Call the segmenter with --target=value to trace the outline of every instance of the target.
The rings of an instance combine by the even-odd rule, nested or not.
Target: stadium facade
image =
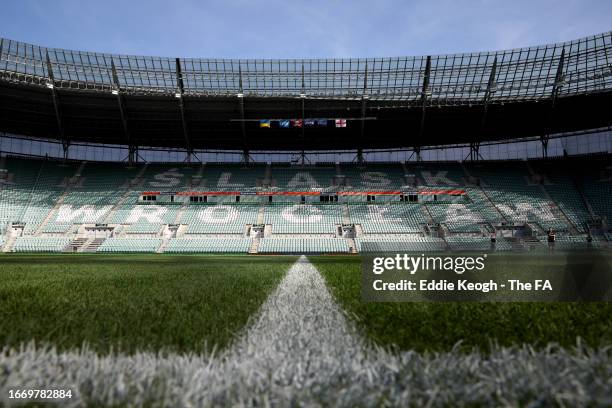
[[[51,49],[4,39],[0,39],[0,97],[1,127],[0,196],[3,251],[312,253],[354,253],[362,251],[364,242],[382,243],[399,250],[544,250],[553,231],[558,248],[608,247],[612,178],[610,137],[612,90],[612,31],[570,42],[496,52],[397,58],[305,60],[230,60],[141,57]],[[507,161],[503,158],[537,158],[529,161]]]

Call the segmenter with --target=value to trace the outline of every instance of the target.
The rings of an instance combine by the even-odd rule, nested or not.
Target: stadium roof
[[[418,104],[421,100],[424,76],[428,76],[427,95],[435,105],[450,105],[465,103],[481,103],[489,90],[491,101],[510,101],[549,98],[555,86],[556,75],[563,54],[563,78],[558,83],[560,96],[602,91],[612,88],[612,31],[570,42],[495,52],[392,58],[289,60],[187,59],[105,54],[49,48],[3,39],[0,46],[2,54],[0,69],[5,80],[45,85],[52,75],[55,86],[62,88],[109,92],[117,87],[130,94],[158,94],[173,95],[179,89],[179,78],[186,96],[234,96],[240,92],[246,97],[300,97],[303,93],[312,98],[339,99],[360,99],[365,95],[371,99],[408,101]],[[493,85],[488,86],[492,75]]]
[[[3,122],[2,131],[72,140],[154,146],[288,149],[301,147],[330,148],[416,146],[533,135],[610,125],[609,101],[612,90],[612,31],[568,42],[495,52],[392,58],[293,60],[186,59],[104,54],[42,47],[0,38],[0,82]],[[258,119],[309,118],[314,117],[350,119],[344,135],[327,130],[260,130]],[[574,113],[575,119],[564,116]]]

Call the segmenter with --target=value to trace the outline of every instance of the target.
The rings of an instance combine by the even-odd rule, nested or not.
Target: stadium
[[[464,251],[517,254],[590,249],[606,254],[612,246],[612,31],[571,41],[502,51],[392,58],[274,60],[165,58],[65,50],[0,38],[0,264],[5,271],[0,291],[3,354],[0,358],[0,402],[18,406],[8,390],[51,386],[40,379],[54,378],[53,387],[72,390],[74,397],[58,403],[77,406],[326,406],[519,405],[604,406],[610,403],[612,312],[608,303],[533,303],[401,304],[360,302],[360,256],[375,250],[418,252]]]
[[[393,240],[409,243],[415,250],[445,248],[489,248],[491,233],[501,236],[496,250],[541,245],[548,230],[555,229],[559,245],[586,245],[607,246],[610,187],[610,65],[607,57],[612,45],[611,32],[571,42],[502,52],[390,59],[290,61],[189,60],[107,55],[44,48],[2,39],[3,184],[2,197],[3,252],[90,252],[359,253],[360,241]],[[526,160],[512,160],[508,139],[523,145],[538,145]],[[158,163],[167,156],[175,162]],[[567,161],[545,160],[561,156]],[[45,150],[44,158],[33,154]]]

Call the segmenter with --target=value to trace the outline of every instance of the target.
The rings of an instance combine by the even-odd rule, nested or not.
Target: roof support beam
[[[302,61],[301,72],[302,81],[300,97],[301,101],[301,119],[302,123],[301,130],[302,145],[301,158],[302,165],[305,165],[306,160],[305,149],[306,140],[305,139],[305,128],[304,124],[305,108],[305,101],[306,97],[305,88],[305,80],[304,65]]]
[[[422,109],[421,118],[418,137],[413,147],[414,151],[416,155],[417,161],[421,160],[420,152],[423,141],[423,137],[425,132],[425,128],[426,110],[428,99],[430,78],[431,72],[431,56],[427,56],[425,69],[422,87],[421,98],[421,103]]]
[[[564,71],[563,71],[565,59],[565,48],[563,48],[561,54],[559,61],[555,78],[555,80],[551,94],[552,101],[553,107],[555,102],[560,88],[563,84],[564,80]]]
[[[470,143],[470,160],[473,161],[482,158],[479,153],[479,149],[481,141],[484,140],[487,119],[489,107],[489,103],[493,94],[496,90],[496,85],[497,61],[497,56],[495,56],[484,97],[482,102],[483,108],[483,113],[479,130],[476,134],[476,139]]]
[[[243,160],[245,164],[248,164],[250,160],[250,155],[247,142],[246,128],[245,124],[244,101],[244,92],[242,76],[241,67],[239,64],[239,92],[237,96],[239,104],[240,118],[240,122],[242,138],[243,146]]]
[[[360,164],[364,162],[363,150],[363,146],[365,139],[365,121],[367,106],[367,101],[369,97],[367,93],[368,89],[367,90],[368,68],[366,61],[364,76],[363,90],[362,94],[361,103],[361,113],[360,134],[358,148],[357,160]]]
[[[549,113],[545,129],[541,137],[543,159],[548,157],[548,144],[553,125],[556,101],[558,93],[564,82],[564,76],[565,48],[563,48],[561,52],[554,82],[550,97],[551,101]]]
[[[117,102],[124,134],[128,147],[128,165],[131,166],[137,161],[137,154],[138,146],[134,145],[132,142],[131,136],[129,131],[127,115],[119,80],[114,62],[111,59],[111,68],[113,80],[113,88],[112,92],[116,97]]]
[[[68,157],[69,148],[70,144],[70,140],[66,137],[61,113],[61,107],[58,93],[55,88],[55,81],[53,71],[48,52],[46,54],[46,62],[48,74],[48,78],[47,87],[50,89],[53,103],[57,126],[59,135],[62,143],[64,157],[65,161]]]
[[[305,105],[305,97],[301,97],[301,118],[302,122],[301,131],[302,146],[301,151],[301,160],[302,166],[306,164],[305,144],[306,144],[304,128]]]
[[[184,138],[187,156],[186,158],[187,162],[190,162],[193,155],[193,149],[191,145],[185,116],[184,101],[183,95],[184,93],[184,84],[180,62],[180,58],[175,59],[176,64],[177,90],[175,96],[178,101],[183,133]]]
[[[495,56],[490,75],[488,81],[487,86],[484,97],[482,102],[484,107],[483,112],[483,116],[481,122],[481,127],[480,131],[483,132],[486,124],[489,103],[491,99],[492,93],[496,92],[496,79],[497,63],[497,56]]]
[[[481,142],[479,141],[474,141],[470,143],[470,152],[469,156],[471,161],[473,161],[477,160],[481,157],[479,151],[480,146]]]

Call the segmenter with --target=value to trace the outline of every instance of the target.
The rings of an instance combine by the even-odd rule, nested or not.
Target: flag
[[[307,127],[311,127],[315,126],[316,122],[316,120],[314,119],[304,119],[304,126]]]
[[[284,120],[284,119],[279,121],[279,127],[282,128],[289,128],[290,126],[290,121],[288,120]]]
[[[340,128],[345,128],[346,126],[346,119],[335,119],[335,127]]]
[[[260,128],[270,128],[270,120],[260,120]]]
[[[328,124],[328,120],[326,119],[317,119],[316,121],[316,125],[319,127],[326,127]]]
[[[303,123],[302,119],[295,119],[291,120],[291,125],[292,127],[301,128],[303,127]]]

